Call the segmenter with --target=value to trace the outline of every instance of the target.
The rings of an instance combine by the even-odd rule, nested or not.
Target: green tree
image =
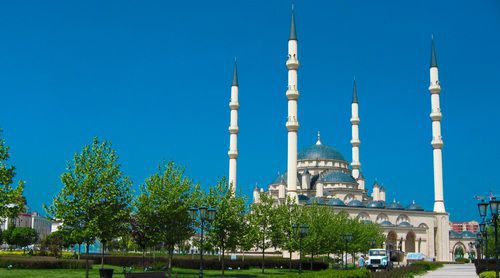
[[[226,179],[224,177],[218,181],[217,185],[211,188],[208,195],[208,205],[216,210],[215,219],[210,225],[207,234],[209,243],[220,250],[222,257],[221,270],[224,277],[225,261],[225,254],[226,250],[235,251],[239,244],[244,232],[245,204],[245,200],[241,197],[236,196],[229,187]]]
[[[278,245],[275,241],[273,244],[272,240],[277,238],[275,235],[276,228],[275,223],[276,217],[274,205],[274,199],[268,193],[262,192],[260,194],[260,202],[251,204],[251,212],[249,216],[249,232],[253,234],[252,239],[254,239],[254,246],[257,246],[262,252],[262,260],[261,265],[262,273],[264,273],[265,263],[265,250],[274,245]]]
[[[30,245],[36,243],[38,240],[38,233],[34,229],[27,227],[19,227],[11,226],[5,231],[7,232],[6,243],[13,246],[17,246],[23,248],[23,253],[25,252],[25,248]]]
[[[141,187],[141,193],[138,197],[136,202],[137,214],[144,218],[144,220],[152,231],[151,236],[155,239],[162,243],[168,252],[168,272],[170,278],[171,276],[172,257],[175,246],[184,242],[193,234],[192,221],[189,215],[188,211],[190,207],[195,201],[193,196],[195,196],[191,180],[184,176],[184,170],[178,166],[173,161],[159,166],[158,172],[149,177]]]
[[[92,144],[84,146],[82,152],[74,155],[72,163],[68,163],[66,172],[61,175],[63,186],[59,194],[55,197],[51,206],[45,209],[54,219],[63,219],[63,228],[70,231],[71,236],[79,243],[85,243],[87,251],[86,278],[89,274],[88,255],[90,245],[98,238],[104,243],[125,229],[131,210],[130,204],[132,199],[132,194],[130,190],[131,182],[122,172],[118,163],[118,156],[108,141],[100,142],[98,138],[94,138]]]
[[[69,240],[69,233],[63,230],[59,230],[47,235],[47,237],[41,241],[41,247],[43,250],[48,249],[48,250],[53,256],[58,258],[60,257],[62,253],[62,249],[66,247],[66,248],[70,246],[71,244]]]
[[[289,254],[289,270],[291,270],[292,264],[292,253],[298,249],[298,243],[297,236],[293,234],[293,225],[299,223],[299,217],[301,213],[302,206],[300,206],[289,197],[287,197],[284,202],[281,202],[276,208],[275,214],[276,220],[274,225],[272,225],[276,227],[273,230],[273,237],[278,246],[284,250],[288,250]]]
[[[10,149],[5,143],[5,141],[2,136],[2,131],[0,128],[0,219],[7,218],[13,219],[13,218],[17,217],[20,212],[24,211],[26,201],[23,195],[24,189],[24,181],[19,181],[16,187],[12,186],[15,175],[15,167],[6,163],[10,157],[9,151]]]

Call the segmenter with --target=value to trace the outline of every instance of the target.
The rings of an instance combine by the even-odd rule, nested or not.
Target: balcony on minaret
[[[431,117],[432,121],[437,121],[441,120],[442,116],[440,108],[433,108],[430,114],[430,119]]]
[[[229,106],[231,110],[237,110],[239,107],[239,102],[231,100],[230,99]]]
[[[360,122],[360,118],[358,117],[352,117],[350,120],[351,124],[356,125],[358,125]]]
[[[232,159],[237,159],[238,155],[238,151],[236,150],[229,150],[228,153],[229,158]]]
[[[290,131],[297,131],[299,127],[299,124],[296,118],[297,117],[291,116],[290,115],[287,119],[286,126],[289,132]]]
[[[229,126],[229,127],[228,129],[230,134],[237,134],[239,130],[238,126]]]
[[[360,144],[361,143],[359,139],[352,139],[350,142],[353,147],[358,147]]]
[[[289,100],[297,100],[299,96],[299,92],[296,85],[289,85],[287,91],[286,90],[286,95]]]
[[[443,143],[444,144],[441,136],[434,136],[431,142],[432,147],[435,149],[439,149],[443,147]]]
[[[361,166],[360,162],[354,161],[350,163],[352,164],[351,165],[353,169],[359,169]]]
[[[431,83],[428,89],[429,89],[429,91],[433,94],[435,94],[440,93],[441,89],[440,84],[438,79],[437,81],[433,82],[431,82]]]
[[[289,70],[297,70],[299,66],[299,62],[295,54],[288,56],[288,60],[286,61],[286,65]]]

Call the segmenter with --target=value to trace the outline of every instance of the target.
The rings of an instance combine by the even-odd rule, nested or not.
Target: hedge
[[[427,271],[434,270],[438,268],[443,266],[443,264],[439,262],[433,262],[419,261],[421,262],[416,262],[404,267],[394,268],[388,271],[374,272],[371,273],[370,277],[377,278],[392,278],[407,277],[411,277],[414,275],[423,273]]]
[[[57,259],[53,257],[26,256],[25,256],[0,256],[0,268],[37,269],[85,269],[85,260],[75,260]],[[92,262],[89,263],[92,264]]]
[[[370,274],[368,270],[364,269],[346,270],[335,270],[329,269],[331,270],[327,270],[318,272],[307,272],[303,274],[302,275],[303,278],[322,278],[326,277],[331,278],[369,278]]]
[[[496,276],[496,272],[494,271],[487,271],[480,273],[479,277],[482,278],[495,278]]]
[[[127,266],[142,267],[142,257],[138,256],[115,256],[111,255],[104,257],[104,263],[106,264],[118,266]],[[261,267],[261,259],[254,257],[247,257],[244,261],[240,259],[236,260],[225,259],[225,268],[240,269],[258,268]],[[174,257],[172,261],[172,266],[181,268],[198,269],[201,261],[197,258],[193,258],[185,256],[187,257]],[[287,269],[289,266],[289,260],[281,258],[271,258],[265,260],[265,268],[280,268]],[[168,257],[158,257],[154,258],[146,257],[144,259],[145,266],[157,266],[162,264],[166,266],[168,261]],[[204,268],[216,270],[221,269],[223,263],[217,258],[208,258],[204,260]],[[328,269],[328,263],[325,262],[313,261],[313,270],[323,270]],[[95,255],[91,255],[88,257],[96,263],[100,263],[101,259],[100,256]],[[310,261],[302,261],[302,268],[308,270],[310,269]],[[299,261],[295,259],[292,263],[292,268],[298,269],[299,265]],[[80,258],[85,259],[85,255]]]

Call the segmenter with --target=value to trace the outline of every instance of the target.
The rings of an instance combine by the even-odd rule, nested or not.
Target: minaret
[[[237,137],[239,129],[238,126],[238,111],[239,107],[238,96],[238,81],[236,60],[235,59],[233,77],[231,88],[231,97],[229,105],[230,109],[230,124],[229,128],[230,138],[230,145],[228,153],[229,159],[229,185],[233,193],[235,192],[236,188],[237,164],[238,151],[237,148]]]
[[[297,48],[298,44],[295,26],[294,10],[292,5],[291,25],[290,34],[288,42],[288,59],[286,63],[288,71],[288,87],[286,94],[288,101],[288,115],[286,125],[288,131],[287,174],[287,191],[292,200],[297,201],[297,139],[298,138],[297,133],[299,126],[297,114],[297,103],[299,95],[297,84],[297,72],[299,65],[297,53]]]
[[[351,109],[352,115],[350,119],[352,127],[352,139],[350,143],[352,144],[352,160],[351,164],[352,170],[352,176],[356,179],[360,178],[359,177],[361,164],[359,158],[359,147],[360,143],[359,136],[359,123],[360,121],[358,113],[358,103],[357,90],[356,79],[354,79],[352,100]]]
[[[437,61],[434,40],[432,37],[430,72],[430,83],[429,90],[431,94],[431,105],[432,109],[430,115],[432,122],[432,139],[431,144],[433,148],[434,179],[434,192],[435,190],[434,212],[446,213],[445,209],[443,194],[443,180],[442,157],[442,151],[443,143],[441,135],[441,120],[442,116],[440,106],[440,93],[441,89],[439,81]]]

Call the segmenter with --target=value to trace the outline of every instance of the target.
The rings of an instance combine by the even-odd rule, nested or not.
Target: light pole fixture
[[[199,278],[203,278],[203,254],[204,234],[205,224],[208,222],[212,222],[215,218],[215,216],[216,210],[212,208],[209,208],[205,206],[202,206],[197,208],[195,207],[190,208],[189,211],[190,216],[193,222],[194,225],[199,218],[201,234],[200,235],[200,263]]]
[[[348,242],[353,240],[353,234],[351,233],[345,233],[341,235],[341,237],[345,242],[345,263],[344,268],[347,269],[347,265],[348,247]]]
[[[483,219],[483,221],[486,216],[487,215],[487,211],[488,203],[483,200],[481,200],[478,204],[479,213],[480,215]]]
[[[309,226],[305,224],[299,224],[301,225],[295,224],[293,224],[292,227],[294,234],[298,234],[299,236],[299,273],[301,276],[302,272],[302,239],[308,234],[309,230]]]
[[[494,251],[495,249],[496,273],[496,278],[499,278],[499,261],[498,234],[498,224],[499,210],[500,200],[497,200],[496,197],[491,197],[490,202],[490,212],[492,216],[493,226],[494,226],[495,242],[495,246]]]

